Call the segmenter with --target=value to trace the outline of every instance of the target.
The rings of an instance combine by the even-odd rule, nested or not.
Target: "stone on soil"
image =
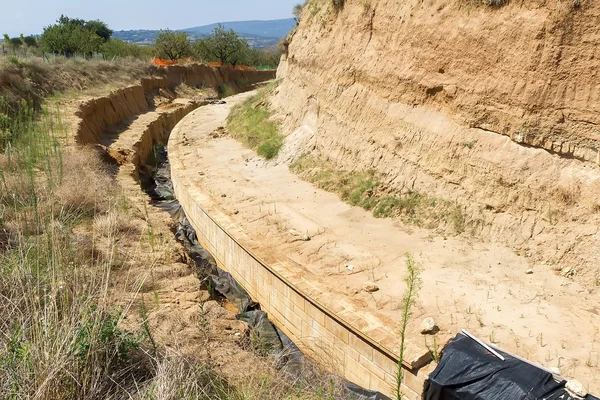
[[[429,317],[423,320],[420,326],[421,334],[430,334],[435,333],[440,330],[439,329],[434,319]]]
[[[363,286],[363,290],[368,293],[372,293],[375,292],[379,290],[378,286],[376,285],[372,282],[366,282]]]

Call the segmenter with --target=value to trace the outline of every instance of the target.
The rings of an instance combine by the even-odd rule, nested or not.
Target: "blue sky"
[[[143,29],[180,29],[218,22],[250,20],[258,19],[262,20],[286,18],[291,18],[292,7],[301,0],[148,0],[27,0],[26,2],[14,1],[2,2],[0,14],[0,34],[7,33],[13,37],[19,34],[34,34],[42,32],[43,27],[53,23],[62,14],[75,18],[92,19],[99,19],[105,22],[114,30]]]

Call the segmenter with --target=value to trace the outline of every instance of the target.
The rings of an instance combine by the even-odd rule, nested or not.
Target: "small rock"
[[[302,236],[302,241],[310,241],[311,239],[309,235],[306,234]]]
[[[368,293],[371,293],[376,292],[380,289],[372,282],[366,282],[363,286],[363,290]]]
[[[234,215],[238,215],[239,213],[238,209],[237,211],[236,209],[233,213]]]
[[[228,196],[226,194],[222,194],[221,196],[222,198],[226,198]]]
[[[346,265],[346,267],[349,271],[353,271],[354,270],[354,266],[349,264],[350,265]]]
[[[587,392],[584,388],[582,383],[576,380],[569,380],[566,385],[566,388],[570,393],[582,398],[586,397],[588,393]]]
[[[560,275],[566,277],[570,277],[574,276],[576,272],[573,268],[569,267],[565,267],[561,270]]]
[[[437,326],[435,321],[433,318],[429,317],[424,319],[421,324],[420,327],[421,334],[429,334],[436,333],[439,331],[439,327]]]
[[[533,270],[531,269],[529,269],[524,272],[527,274],[533,274]]]

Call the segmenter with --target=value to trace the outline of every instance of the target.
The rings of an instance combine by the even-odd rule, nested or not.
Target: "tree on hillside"
[[[192,48],[186,32],[174,32],[167,29],[159,32],[158,37],[155,42],[155,46],[156,56],[163,59],[175,60],[191,56],[192,52]]]
[[[292,13],[297,24],[299,24],[300,19],[303,9],[304,5],[302,4],[296,4],[293,9]]]
[[[35,37],[33,36],[24,36],[22,33],[19,38],[19,39],[21,43],[20,47],[23,48],[25,54],[28,54],[27,53],[29,49],[37,47],[37,41]]]
[[[224,64],[236,65],[244,62],[249,50],[249,46],[246,40],[239,37],[231,28],[228,32],[223,25],[219,24],[213,31],[210,37],[196,41],[194,45],[195,52],[198,57],[206,61],[218,61]]]
[[[132,57],[142,59],[151,59],[154,53],[154,49],[149,46],[141,46],[133,43],[129,43],[119,39],[113,38],[103,44],[101,51],[105,56],[110,58],[117,57]]]
[[[63,26],[70,25],[75,25],[83,27],[84,26],[86,21],[82,19],[72,18],[70,18],[64,15],[61,15],[57,21],[58,24]]]
[[[112,37],[113,31],[108,27],[106,23],[98,20],[93,20],[85,22],[84,27],[88,30],[94,33],[98,36],[102,38],[105,43]]]
[[[3,37],[4,43],[11,49],[12,49],[13,54],[16,54],[17,50],[21,47],[23,43],[19,37],[11,38],[6,34],[4,34]]]
[[[98,21],[86,21],[82,19],[73,19],[63,15],[58,19],[56,24],[45,27],[39,43],[42,50],[52,53],[57,53],[69,56],[78,53],[89,55],[100,50],[102,45],[110,39],[112,32],[105,23]]]
[[[37,47],[38,45],[37,40],[35,36],[24,36],[26,37],[22,38],[22,42],[24,43],[27,48]]]
[[[249,49],[247,57],[243,62],[248,65],[265,67],[276,68],[279,64],[281,56],[281,52],[278,48],[274,47],[270,47],[266,48],[253,48]]]
[[[15,37],[10,39],[10,44],[14,52],[15,52],[20,49],[23,44],[20,38],[19,37]]]

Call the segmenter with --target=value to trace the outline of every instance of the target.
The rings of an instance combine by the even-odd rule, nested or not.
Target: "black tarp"
[[[573,400],[578,398],[572,396],[564,389],[566,381],[557,382],[551,373],[514,357],[501,351],[497,351],[506,359],[502,361],[469,337],[459,334],[445,347],[442,359],[437,367],[430,375],[424,386],[423,400]],[[588,396],[585,400],[600,400],[593,396]]]

